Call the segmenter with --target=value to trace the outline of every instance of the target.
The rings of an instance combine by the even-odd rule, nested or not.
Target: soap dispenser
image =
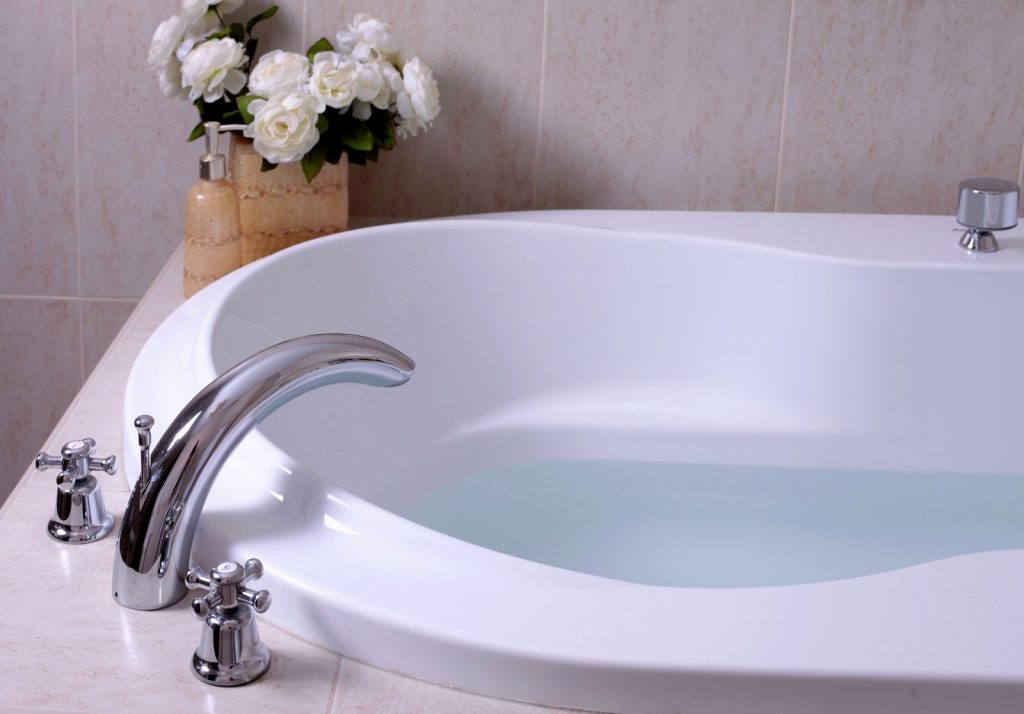
[[[218,146],[221,127],[218,122],[205,122],[206,153],[200,158],[200,180],[190,189],[186,210],[184,236],[184,296],[188,298],[217,279],[241,266],[241,233],[239,213],[239,197],[233,184],[226,179],[226,161]]]

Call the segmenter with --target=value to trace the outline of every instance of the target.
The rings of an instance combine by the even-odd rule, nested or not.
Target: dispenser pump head
[[[219,152],[219,144],[220,122],[204,122],[206,153],[200,159],[200,179],[215,181],[224,179],[226,175],[226,165],[225,156]]]

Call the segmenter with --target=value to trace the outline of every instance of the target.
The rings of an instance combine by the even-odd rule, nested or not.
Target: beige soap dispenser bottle
[[[233,184],[226,179],[226,160],[218,149],[220,126],[219,122],[205,122],[206,153],[200,158],[200,180],[190,189],[186,210],[184,233],[184,296],[188,298],[217,279],[241,266],[241,233],[239,213],[239,197]]]

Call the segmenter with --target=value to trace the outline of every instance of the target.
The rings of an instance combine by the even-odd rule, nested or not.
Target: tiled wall
[[[402,144],[378,164],[353,171],[352,215],[390,219],[490,211],[575,207],[952,213],[957,180],[973,175],[1021,177],[1024,130],[1024,4],[1018,0],[422,0],[278,0],[282,10],[264,35],[264,46],[299,50],[364,9],[391,21],[404,41],[435,69],[442,92],[443,111],[433,131]],[[164,99],[144,63],[155,24],[175,10],[176,0],[5,0],[2,9],[0,148],[0,367],[0,500],[181,237],[182,200],[195,175],[198,148],[182,141],[195,119],[188,103]]]

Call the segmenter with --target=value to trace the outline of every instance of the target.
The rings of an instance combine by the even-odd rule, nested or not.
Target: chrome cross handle
[[[263,573],[263,565],[257,558],[246,560],[244,567],[234,562],[221,563],[208,574],[196,565],[190,568],[186,576],[186,585],[191,589],[205,588],[209,591],[207,595],[193,600],[192,607],[194,615],[199,619],[206,618],[215,606],[226,610],[235,608],[240,603],[252,606],[259,613],[266,612],[271,603],[270,593],[266,590],[255,591],[244,586],[247,582],[260,578]]]
[[[101,470],[111,475],[117,472],[116,457],[112,455],[105,458],[93,458],[96,446],[95,440],[88,438],[68,442],[62,447],[60,456],[53,456],[43,452],[38,453],[35,460],[36,469],[41,471],[59,467],[63,471],[74,470],[82,476],[86,475],[90,472]]]
[[[262,577],[263,565],[258,559],[248,559],[243,567],[235,562],[222,563],[208,573],[196,566],[190,567],[184,580],[189,589],[209,589],[207,595],[192,600],[192,610],[195,617],[204,621],[200,643],[193,656],[192,666],[194,674],[204,682],[218,686],[234,686],[251,682],[264,674],[269,666],[270,654],[265,644],[261,643],[253,612],[265,612],[271,604],[271,596],[267,590],[256,591],[244,586],[248,581]]]
[[[95,471],[103,471],[111,475],[117,472],[116,457],[112,455],[105,458],[93,458],[97,442],[89,438],[69,442],[63,446],[59,457],[42,452],[37,453],[35,464],[36,470],[61,469],[56,482],[58,487],[54,513],[47,526],[47,532],[50,537],[62,543],[77,544],[93,542],[102,538],[109,533],[113,525],[113,518],[106,510],[99,482],[91,473]]]

